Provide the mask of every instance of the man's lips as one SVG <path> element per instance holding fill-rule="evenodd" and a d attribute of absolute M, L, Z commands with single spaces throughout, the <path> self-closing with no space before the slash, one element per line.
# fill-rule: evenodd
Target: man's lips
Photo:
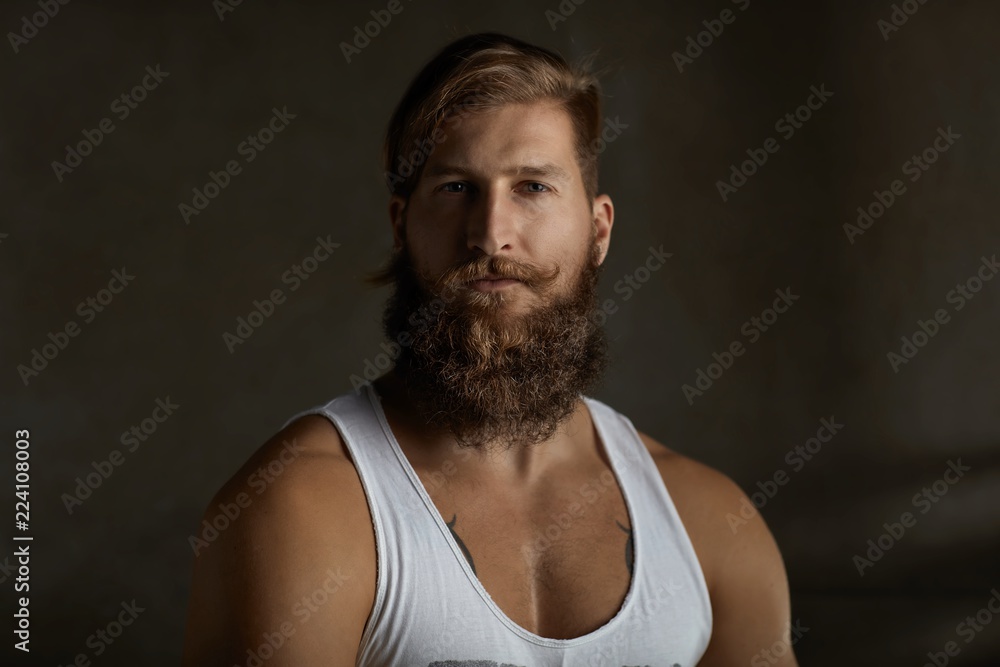
<path fill-rule="evenodd" d="M 500 277 L 493 275 L 488 275 L 480 279 L 473 280 L 468 283 L 469 287 L 477 291 L 493 291 L 507 288 L 522 282 L 517 279 Z"/>

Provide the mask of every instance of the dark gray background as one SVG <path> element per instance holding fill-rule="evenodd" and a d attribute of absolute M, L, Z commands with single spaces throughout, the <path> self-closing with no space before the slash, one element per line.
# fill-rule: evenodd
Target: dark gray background
<path fill-rule="evenodd" d="M 607 115 L 629 125 L 602 155 L 600 190 L 613 196 L 617 217 L 601 293 L 621 306 L 608 322 L 615 364 L 595 396 L 629 416 L 641 431 L 730 475 L 748 492 L 783 468 L 785 453 L 815 434 L 821 417 L 834 416 L 845 428 L 761 508 L 786 558 L 795 618 L 810 629 L 795 647 L 803 665 L 919 664 L 952 639 L 963 648 L 954 665 L 990 665 L 1000 660 L 1000 618 L 966 645 L 955 626 L 985 605 L 1000 578 L 996 564 L 1000 527 L 998 352 L 1000 281 L 992 281 L 958 313 L 945 295 L 1000 248 L 997 218 L 998 6 L 989 2 L 928 2 L 886 41 L 876 23 L 892 13 L 891 2 L 752 2 L 745 12 L 729 1 L 663 4 L 588 0 L 553 30 L 544 14 L 559 2 L 468 3 L 414 0 L 348 65 L 338 47 L 384 3 L 243 3 L 221 21 L 209 0 L 181 5 L 70 2 L 15 54 L 6 38 L 0 48 L 3 81 L 0 232 L 3 483 L 12 485 L 14 429 L 32 430 L 32 654 L 16 664 L 63 664 L 87 649 L 85 640 L 132 598 L 147 610 L 94 664 L 177 664 L 193 555 L 187 541 L 215 489 L 292 414 L 351 389 L 349 379 L 379 352 L 381 306 L 388 290 L 369 290 L 359 278 L 382 261 L 391 243 L 377 152 L 388 115 L 419 66 L 448 41 L 470 32 L 496 30 L 558 50 L 571 60 L 600 49 Z M 901 165 L 949 125 L 962 137 L 852 246 L 841 227 L 900 175 Z M 958 457 L 973 469 L 861 578 L 851 560 Z M 236 155 L 236 146 L 284 106 L 298 117 L 188 226 L 177 207 Z M 60 498 L 119 444 L 119 434 L 149 416 L 158 397 L 182 406 L 84 504 L 68 514 Z M 691 406 L 680 390 L 723 349 L 787 286 L 802 298 Z M 122 265 L 137 278 L 25 387 L 15 369 L 59 331 Z M 221 336 L 276 286 L 290 298 L 232 355 Z M 780 150 L 724 204 L 714 185 L 770 135 L 779 139 Z M 940 307 L 953 317 L 912 361 L 894 373 L 885 356 Z M 117 128 L 60 184 L 50 165 L 107 116 Z M 279 277 L 327 235 L 342 246 L 298 291 L 288 293 Z M 727 7 L 737 19 L 681 74 L 670 56 Z M 108 105 L 158 63 L 170 75 L 124 121 L 112 116 Z M 780 138 L 773 124 L 822 83 L 835 94 L 792 138 Z M 674 256 L 626 303 L 612 286 L 661 243 Z M 18 0 L 0 10 L 0 30 L 17 31 L 38 5 Z M 7 491 L 0 562 L 12 552 L 13 495 Z M 6 639 L 13 609 L 13 576 L 0 574 Z"/>

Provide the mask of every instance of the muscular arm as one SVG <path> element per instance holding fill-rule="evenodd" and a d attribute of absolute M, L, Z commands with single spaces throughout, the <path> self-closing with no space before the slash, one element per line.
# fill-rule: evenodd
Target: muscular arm
<path fill-rule="evenodd" d="M 240 508 L 238 516 L 208 544 L 197 545 L 182 664 L 186 667 L 228 667 L 258 663 L 252 656 L 269 667 L 320 665 L 353 667 L 372 599 L 373 582 L 367 573 L 364 529 L 370 531 L 369 515 L 355 512 L 360 484 L 350 463 L 331 454 L 329 437 L 337 437 L 334 428 L 317 416 L 297 422 L 266 444 L 215 496 L 202 517 L 210 522 L 221 513 L 220 503 Z M 269 467 L 279 475 L 250 477 L 259 469 Z M 282 443 L 295 441 L 297 447 L 294 458 Z M 236 496 L 244 492 L 250 504 L 241 508 Z"/>
<path fill-rule="evenodd" d="M 741 489 L 725 475 L 707 466 L 672 452 L 643 434 L 648 447 L 658 452 L 654 458 L 694 546 L 708 584 L 713 614 L 713 635 L 698 667 L 728 667 L 735 665 L 778 667 L 798 667 L 791 647 L 796 638 L 792 636 L 788 582 L 782 558 L 771 532 L 758 512 L 740 514 L 742 507 L 753 507 Z"/>

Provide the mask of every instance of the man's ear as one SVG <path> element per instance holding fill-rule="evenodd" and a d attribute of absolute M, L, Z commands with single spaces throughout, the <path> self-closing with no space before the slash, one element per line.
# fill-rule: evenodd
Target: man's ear
<path fill-rule="evenodd" d="M 406 234 L 405 225 L 406 218 L 405 211 L 407 203 L 406 199 L 400 195 L 392 195 L 389 202 L 389 214 L 393 235 L 393 251 L 401 250 L 404 247 Z"/>
<path fill-rule="evenodd" d="M 595 228 L 595 241 L 601 248 L 599 255 L 599 264 L 603 264 L 608 252 L 610 245 L 610 240 L 614 219 L 614 207 L 611 199 L 606 193 L 595 197 L 592 208 L 592 217 Z"/>

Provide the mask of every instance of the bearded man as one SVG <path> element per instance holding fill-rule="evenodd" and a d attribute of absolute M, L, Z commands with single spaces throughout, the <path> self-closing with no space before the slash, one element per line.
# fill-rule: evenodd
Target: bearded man
<path fill-rule="evenodd" d="M 596 191 L 602 123 L 599 83 L 585 68 L 571 68 L 557 53 L 489 32 L 461 38 L 438 53 L 415 78 L 390 120 L 383 153 L 394 242 L 392 261 L 371 282 L 394 286 L 382 321 L 397 361 L 386 375 L 293 417 L 226 483 L 206 509 L 206 519 L 235 502 L 243 511 L 196 560 L 184 654 L 186 665 L 545 666 L 794 664 L 787 578 L 775 541 L 758 513 L 733 526 L 726 519 L 750 501 L 727 476 L 674 452 L 636 429 L 627 417 L 588 395 L 607 367 L 607 345 L 596 298 L 600 269 L 608 253 L 614 219 L 612 198 Z M 252 471 L 290 458 L 264 492 L 239 502 Z"/>

